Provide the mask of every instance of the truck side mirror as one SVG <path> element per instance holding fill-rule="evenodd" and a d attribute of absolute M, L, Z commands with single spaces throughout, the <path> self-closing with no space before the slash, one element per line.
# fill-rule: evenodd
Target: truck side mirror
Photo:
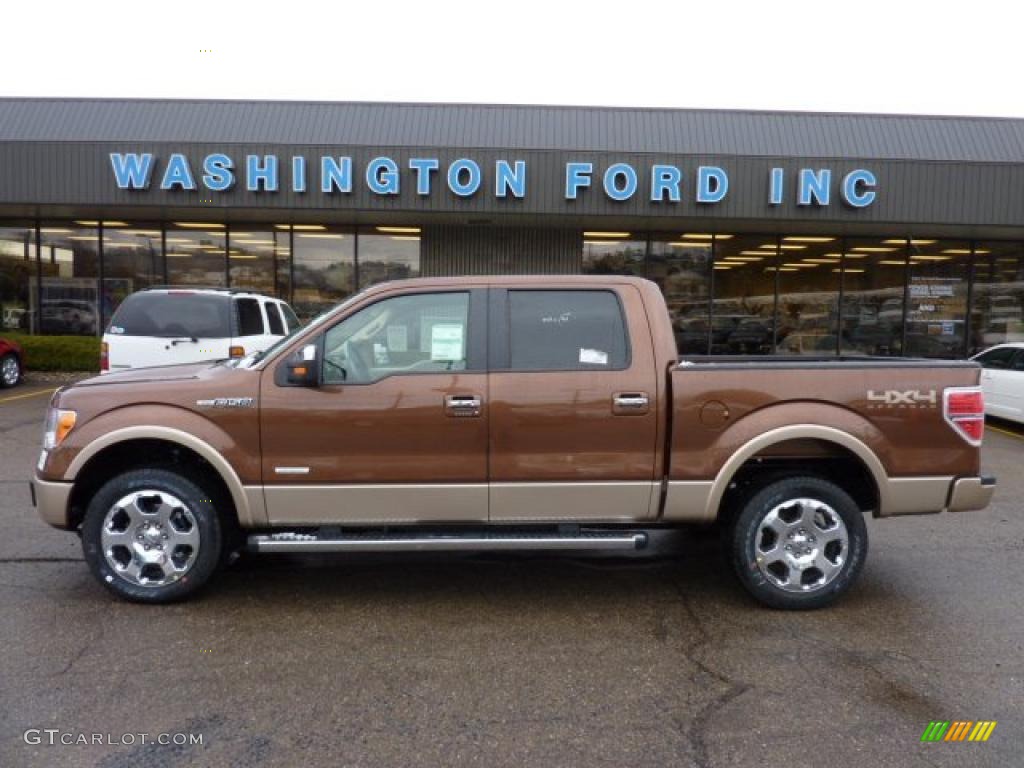
<path fill-rule="evenodd" d="M 314 387 L 318 385 L 317 345 L 313 344 L 307 344 L 286 362 L 288 384 L 299 386 Z"/>

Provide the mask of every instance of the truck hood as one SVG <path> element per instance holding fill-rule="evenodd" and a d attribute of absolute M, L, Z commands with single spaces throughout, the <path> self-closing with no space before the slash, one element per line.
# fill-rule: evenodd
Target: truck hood
<path fill-rule="evenodd" d="M 157 383 L 217 377 L 219 368 L 225 373 L 235 370 L 221 362 L 202 362 L 133 369 L 111 373 L 90 378 L 77 383 L 75 387 L 89 387 L 122 384 Z"/>

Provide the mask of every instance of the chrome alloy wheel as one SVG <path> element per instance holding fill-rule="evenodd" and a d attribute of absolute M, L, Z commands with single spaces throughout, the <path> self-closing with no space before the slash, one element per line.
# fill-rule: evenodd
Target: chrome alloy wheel
<path fill-rule="evenodd" d="M 840 574 L 849 552 L 849 535 L 845 524 L 839 514 L 829 505 L 819 500 L 810 498 L 796 498 L 784 502 L 771 509 L 760 522 L 755 541 L 755 553 L 757 565 L 761 573 L 770 583 L 787 592 L 813 592 L 826 586 Z"/>
<path fill-rule="evenodd" d="M 185 504 L 173 495 L 157 490 L 144 490 L 131 493 L 118 500 L 105 515 L 101 533 L 101 547 L 108 565 L 127 582 L 144 587 L 161 587 L 181 579 L 195 563 L 200 545 L 199 531 L 195 517 Z"/>
<path fill-rule="evenodd" d="M 9 355 L 4 358 L 2 362 L 2 368 L 0 372 L 4 385 L 9 387 L 15 385 L 18 381 L 20 377 L 20 371 L 18 361 L 14 355 Z"/>

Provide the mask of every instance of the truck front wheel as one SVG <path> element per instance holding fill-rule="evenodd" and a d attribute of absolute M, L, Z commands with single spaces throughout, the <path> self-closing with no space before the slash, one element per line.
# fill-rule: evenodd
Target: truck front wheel
<path fill-rule="evenodd" d="M 204 585 L 219 565 L 223 538 L 220 521 L 211 496 L 194 482 L 173 471 L 162 469 L 142 469 L 125 472 L 104 484 L 89 503 L 82 526 L 82 540 L 85 559 L 96 578 L 118 596 L 135 602 L 162 603 L 184 598 Z"/>
<path fill-rule="evenodd" d="M 735 520 L 731 538 L 732 561 L 742 584 L 759 601 L 773 608 L 796 610 L 820 608 L 830 603 L 850 588 L 862 569 L 867 551 L 867 532 L 863 514 L 851 497 L 835 484 L 813 476 L 791 476 L 772 483 L 750 497 Z"/>

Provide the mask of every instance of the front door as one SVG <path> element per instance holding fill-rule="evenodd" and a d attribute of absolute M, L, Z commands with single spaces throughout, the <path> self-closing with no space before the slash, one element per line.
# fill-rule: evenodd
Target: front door
<path fill-rule="evenodd" d="M 486 289 L 456 291 L 385 294 L 371 299 L 317 336 L 317 364 L 321 366 L 320 385 L 315 387 L 289 386 L 281 372 L 268 369 L 261 379 L 261 416 L 264 493 L 271 524 L 386 524 L 485 521 L 488 515 L 487 477 L 489 408 L 485 352 Z"/>
<path fill-rule="evenodd" d="M 658 414 L 656 367 L 650 334 L 639 293 L 634 286 L 582 289 L 567 287 L 563 289 L 493 289 L 490 338 L 491 520 L 496 522 L 591 521 L 630 521 L 648 519 L 655 513 L 659 486 L 654 477 Z"/>

